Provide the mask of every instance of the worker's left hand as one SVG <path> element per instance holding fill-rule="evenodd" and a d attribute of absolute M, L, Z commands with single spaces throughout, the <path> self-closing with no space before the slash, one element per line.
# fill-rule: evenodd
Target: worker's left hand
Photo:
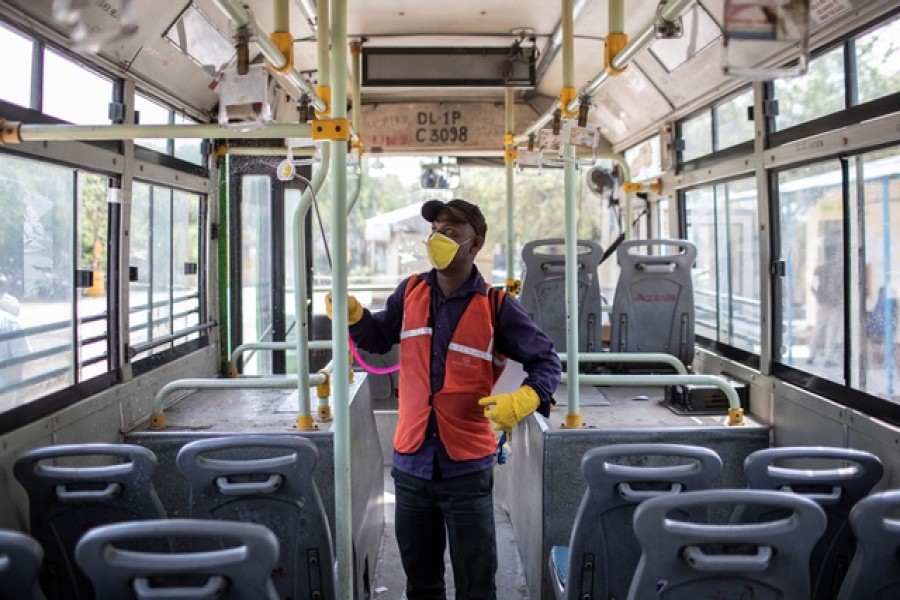
<path fill-rule="evenodd" d="M 485 397 L 479 400 L 479 404 L 486 407 L 484 412 L 486 417 L 490 420 L 493 430 L 511 431 L 517 423 L 537 409 L 540 403 L 539 397 L 533 388 L 527 385 L 523 385 L 515 392 L 497 394 Z"/>

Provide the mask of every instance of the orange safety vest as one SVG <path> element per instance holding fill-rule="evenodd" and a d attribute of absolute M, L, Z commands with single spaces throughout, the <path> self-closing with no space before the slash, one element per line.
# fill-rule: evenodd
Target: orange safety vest
<path fill-rule="evenodd" d="M 435 411 L 441 439 L 450 457 L 455 460 L 479 459 L 493 454 L 497 446 L 497 439 L 484 415 L 484 409 L 477 401 L 490 394 L 507 361 L 493 349 L 494 325 L 503 297 L 500 289 L 485 295 L 475 293 L 460 319 L 451 339 L 446 359 L 444 386 L 432 398 L 431 389 L 431 367 L 432 329 L 430 325 L 431 301 L 431 287 L 415 274 L 408 281 L 404 297 L 403 322 L 400 335 L 399 418 L 393 441 L 395 449 L 401 453 L 413 453 L 422 445 L 431 409 Z"/>

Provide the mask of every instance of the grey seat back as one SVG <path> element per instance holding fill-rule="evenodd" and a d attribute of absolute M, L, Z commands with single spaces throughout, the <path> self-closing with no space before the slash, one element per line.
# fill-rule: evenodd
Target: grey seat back
<path fill-rule="evenodd" d="M 43 546 L 45 558 L 40 577 L 41 585 L 49 598 L 93 599 L 93 593 L 90 582 L 76 566 L 74 556 L 76 543 L 85 532 L 96 526 L 124 521 L 165 517 L 165 512 L 152 484 L 152 479 L 157 463 L 155 455 L 149 450 L 139 446 L 123 444 L 79 444 L 43 447 L 27 451 L 15 461 L 14 475 L 28 493 L 31 535 Z M 69 459 L 65 465 L 48 463 L 60 459 Z"/>
<path fill-rule="evenodd" d="M 190 517 L 254 522 L 269 527 L 278 537 L 281 550 L 273 579 L 281 598 L 321 598 L 326 600 L 334 597 L 333 554 L 331 535 L 326 515 L 313 475 L 318 459 L 318 451 L 311 441 L 300 436 L 254 435 L 237 435 L 194 441 L 182 447 L 176 458 L 177 467 L 188 479 L 190 491 Z"/>
<path fill-rule="evenodd" d="M 533 240 L 525 244 L 522 251 L 525 268 L 520 299 L 523 306 L 536 323 L 552 340 L 558 352 L 566 352 L 565 256 L 564 251 L 565 240 L 561 238 Z M 589 240 L 577 240 L 578 262 L 578 314 L 579 352 L 599 352 L 602 348 L 602 315 L 603 301 L 601 296 L 597 271 L 603 252 L 599 244 Z"/>
<path fill-rule="evenodd" d="M 752 598 L 756 600 L 808 599 L 810 590 L 808 567 L 812 547 L 825 529 L 826 517 L 818 503 L 802 496 L 766 490 L 715 489 L 660 496 L 650 499 L 638 506 L 634 516 L 634 527 L 641 546 L 641 555 L 628 596 L 629 600 L 656 598 L 671 600 L 694 600 L 698 598 Z M 680 516 L 698 509 L 710 509 L 739 503 L 759 507 L 764 510 L 782 510 L 790 513 L 786 518 L 764 523 L 740 524 L 693 523 Z"/>
<path fill-rule="evenodd" d="M 270 577 L 278 555 L 278 542 L 273 533 L 261 525 L 237 522 L 212 522 L 208 520 L 172 519 L 139 521 L 101 526 L 89 531 L 76 546 L 76 557 L 79 565 L 95 584 L 96 600 L 151 600 L 155 599 L 206 600 L 275 600 L 279 598 Z M 133 541 L 179 539 L 187 539 L 206 548 L 200 551 L 141 552 L 132 550 Z"/>
<path fill-rule="evenodd" d="M 694 352 L 694 324 L 695 320 L 694 297 L 691 270 L 696 258 L 696 247 L 687 240 L 632 240 L 621 243 L 617 250 L 620 272 L 612 306 L 610 352 L 659 352 L 674 355 L 686 365 L 692 364 Z M 652 248 L 658 253 L 649 254 Z"/>
<path fill-rule="evenodd" d="M 857 503 L 851 511 L 850 522 L 857 540 L 857 548 L 838 596 L 838 600 L 853 600 L 859 598 L 875 600 L 889 600 L 900 598 L 900 488 L 871 495 Z"/>
<path fill-rule="evenodd" d="M 44 596 L 38 585 L 37 576 L 44 554 L 40 544 L 28 535 L 16 531 L 0 530 L 0 600 L 44 600 Z"/>
<path fill-rule="evenodd" d="M 721 473 L 722 461 L 716 452 L 708 448 L 677 444 L 618 444 L 594 448 L 585 453 L 581 463 L 582 473 L 588 484 L 577 512 L 569 544 L 565 597 L 570 599 L 609 598 L 624 598 L 631 581 L 622 575 L 633 573 L 641 552 L 631 524 L 634 512 L 640 502 L 661 495 L 707 488 Z M 706 520 L 706 513 L 691 515 L 698 520 Z"/>
<path fill-rule="evenodd" d="M 828 518 L 826 531 L 813 550 L 811 566 L 812 596 L 814 600 L 833 599 L 838 592 L 856 547 L 856 543 L 848 520 L 852 507 L 868 494 L 882 478 L 884 468 L 879 458 L 873 454 L 856 449 L 821 447 L 780 447 L 757 450 L 745 459 L 744 468 L 748 488 L 787 491 L 805 496 L 820 503 Z M 766 520 L 770 516 L 760 507 L 736 507 L 732 522 L 755 522 Z M 804 462 L 789 466 L 782 464 L 788 460 Z"/>

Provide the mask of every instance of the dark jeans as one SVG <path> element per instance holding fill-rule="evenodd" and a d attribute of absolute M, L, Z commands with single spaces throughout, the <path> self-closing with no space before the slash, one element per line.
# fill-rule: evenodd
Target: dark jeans
<path fill-rule="evenodd" d="M 425 480 L 393 469 L 396 502 L 395 521 L 396 535 L 403 567 L 407 577 L 406 593 L 409 600 L 446 599 L 444 579 L 444 551 L 448 540 L 457 600 L 496 599 L 496 591 L 494 578 L 498 563 L 492 499 L 493 469 L 442 480 Z"/>

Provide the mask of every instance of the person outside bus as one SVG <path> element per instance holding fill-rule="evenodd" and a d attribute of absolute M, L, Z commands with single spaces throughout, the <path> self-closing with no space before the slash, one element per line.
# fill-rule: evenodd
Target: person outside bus
<path fill-rule="evenodd" d="M 816 322 L 810 350 L 809 364 L 813 364 L 815 355 L 824 356 L 825 367 L 835 367 L 843 362 L 843 266 L 840 253 L 833 245 L 826 245 L 824 260 L 814 271 L 815 284 L 811 289 L 817 301 Z"/>
<path fill-rule="evenodd" d="M 457 599 L 496 599 L 495 573 L 498 565 L 493 500 L 493 465 L 498 443 L 494 431 L 508 431 L 535 410 L 548 417 L 552 394 L 560 380 L 561 366 L 552 342 L 536 325 L 517 300 L 489 287 L 473 262 L 484 244 L 487 226 L 479 207 L 459 198 L 445 202 L 433 199 L 424 203 L 420 212 L 433 231 L 425 243 L 432 270 L 409 277 L 389 296 L 384 310 L 373 314 L 350 295 L 348 299 L 349 334 L 359 348 L 383 354 L 400 342 L 398 426 L 393 439 L 392 475 L 395 483 L 395 528 L 402 564 L 407 578 L 406 595 L 411 600 L 445 598 L 444 553 L 448 541 Z M 491 394 L 507 358 L 520 362 L 527 376 L 515 392 Z M 326 312 L 331 316 L 331 296 L 326 297 Z"/>
<path fill-rule="evenodd" d="M 19 322 L 20 306 L 18 299 L 12 294 L 12 286 L 6 274 L 0 273 L 0 334 L 7 334 L 0 342 L 0 361 L 19 358 L 28 354 L 30 349 L 27 339 L 20 333 L 22 329 Z M 0 368 L 0 393 L 4 393 L 5 389 L 21 382 L 23 378 L 23 364 L 17 364 Z"/>

